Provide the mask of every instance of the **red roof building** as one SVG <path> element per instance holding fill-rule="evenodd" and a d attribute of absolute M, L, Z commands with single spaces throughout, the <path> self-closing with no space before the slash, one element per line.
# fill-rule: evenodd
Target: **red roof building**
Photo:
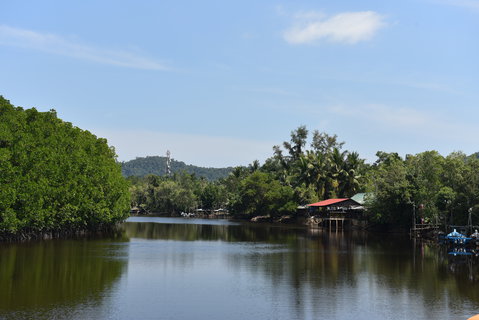
<path fill-rule="evenodd" d="M 308 209 L 308 214 L 313 217 L 313 221 L 319 225 L 330 229 L 334 228 L 338 229 L 342 229 L 349 226 L 355 226 L 364 227 L 362 220 L 363 220 L 363 214 L 364 208 L 361 204 L 354 200 L 349 198 L 341 198 L 337 199 L 329 199 L 307 205 Z"/>
<path fill-rule="evenodd" d="M 334 213 L 358 212 L 358 210 L 362 211 L 364 209 L 362 205 L 356 201 L 349 198 L 340 198 L 336 199 L 329 199 L 307 205 L 310 209 L 310 210 L 323 212 Z"/>
<path fill-rule="evenodd" d="M 331 199 L 325 200 L 315 203 L 307 205 L 309 207 L 325 207 L 334 204 L 338 204 L 347 200 L 351 200 L 348 198 L 342 198 L 338 199 Z"/>

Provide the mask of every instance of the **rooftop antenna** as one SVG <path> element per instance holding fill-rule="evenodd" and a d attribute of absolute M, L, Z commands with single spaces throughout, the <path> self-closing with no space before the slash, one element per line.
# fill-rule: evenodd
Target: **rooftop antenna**
<path fill-rule="evenodd" d="M 169 177 L 171 176 L 171 160 L 170 156 L 171 154 L 169 150 L 167 150 L 166 155 L 166 176 Z"/>
<path fill-rule="evenodd" d="M 171 176 L 171 160 L 170 156 L 171 154 L 169 150 L 167 150 L 166 155 L 166 176 L 169 177 Z"/>

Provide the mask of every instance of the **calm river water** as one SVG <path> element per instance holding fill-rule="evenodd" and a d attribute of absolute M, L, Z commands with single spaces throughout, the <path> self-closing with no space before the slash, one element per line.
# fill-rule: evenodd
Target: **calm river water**
<path fill-rule="evenodd" d="M 448 255 L 445 249 L 414 242 L 406 238 L 358 233 L 338 233 L 300 228 L 233 223 L 225 220 L 212 220 L 164 218 L 129 218 L 118 235 L 100 239 L 58 240 L 19 244 L 0 244 L 0 319 L 206 319 L 210 320 L 285 319 L 465 319 L 479 312 L 479 264 L 476 257 Z"/>

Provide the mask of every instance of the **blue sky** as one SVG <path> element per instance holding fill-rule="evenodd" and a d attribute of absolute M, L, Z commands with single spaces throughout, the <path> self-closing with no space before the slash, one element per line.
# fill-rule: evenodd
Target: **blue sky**
<path fill-rule="evenodd" d="M 478 151 L 479 125 L 479 0 L 327 1 L 103 1 L 7 1 L 0 2 L 0 93 L 15 105 L 46 111 L 54 107 L 61 118 L 107 139 L 116 149 L 120 161 L 147 155 L 164 155 L 169 149 L 175 159 L 202 166 L 246 165 L 256 159 L 262 161 L 272 154 L 272 146 L 288 139 L 291 131 L 301 125 L 338 135 L 348 150 L 359 152 L 362 157 L 374 162 L 376 151 L 398 152 L 402 155 L 436 149 L 444 155 L 459 150 L 469 154 Z"/>

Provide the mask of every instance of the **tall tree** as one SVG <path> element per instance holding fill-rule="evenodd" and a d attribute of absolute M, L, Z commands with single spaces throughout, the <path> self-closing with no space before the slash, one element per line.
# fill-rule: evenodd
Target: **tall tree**
<path fill-rule="evenodd" d="M 305 126 L 301 126 L 291 132 L 291 138 L 290 142 L 284 142 L 283 145 L 288 152 L 290 156 L 290 160 L 294 162 L 299 158 L 302 153 L 307 141 L 308 131 Z"/>
<path fill-rule="evenodd" d="M 350 197 L 357 193 L 360 189 L 363 177 L 362 173 L 365 169 L 364 164 L 364 160 L 360 158 L 358 152 L 351 152 L 353 153 L 348 153 L 344 162 L 344 167 L 343 172 L 344 176 L 340 191 L 340 195 L 343 197 Z"/>
<path fill-rule="evenodd" d="M 407 168 L 403 160 L 395 153 L 377 152 L 378 159 L 372 169 L 371 175 L 372 175 L 370 190 L 374 192 L 374 197 L 368 205 L 369 208 L 368 213 L 370 219 L 375 222 L 385 224 L 392 224 L 398 226 L 408 226 L 411 224 L 413 205 L 411 201 L 411 186 L 407 177 Z"/>
<path fill-rule="evenodd" d="M 344 142 L 338 142 L 337 135 L 329 135 L 324 132 L 320 132 L 316 129 L 313 133 L 313 137 L 312 141 L 311 146 L 315 152 L 318 152 L 322 154 L 328 154 L 332 153 L 335 148 L 339 150 L 343 148 Z"/>

